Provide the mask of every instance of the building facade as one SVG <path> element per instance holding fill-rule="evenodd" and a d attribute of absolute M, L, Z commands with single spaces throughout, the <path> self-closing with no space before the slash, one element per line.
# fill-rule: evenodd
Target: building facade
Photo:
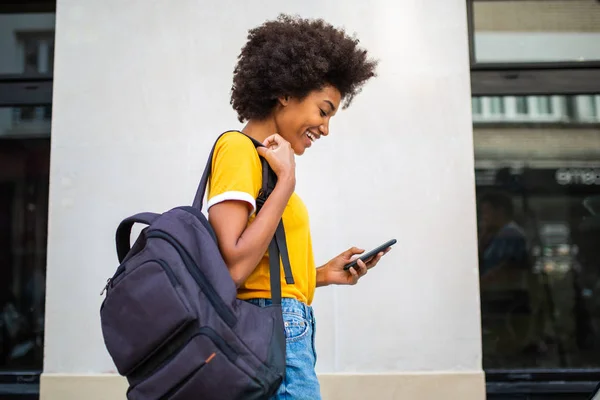
<path fill-rule="evenodd" d="M 125 399 L 126 382 L 118 376 L 103 343 L 99 319 L 100 291 L 117 266 L 113 233 L 121 219 L 141 211 L 161 212 L 191 202 L 211 146 L 220 132 L 241 128 L 229 103 L 232 70 L 248 29 L 282 12 L 323 18 L 356 34 L 380 62 L 378 77 L 332 123 L 330 136 L 298 159 L 298 190 L 310 211 L 316 260 L 323 263 L 350 246 L 370 248 L 392 237 L 399 241 L 391 253 L 358 286 L 317 289 L 316 299 L 318 371 L 325 399 L 501 399 L 516 394 L 530 398 L 585 399 L 600 380 L 598 284 L 597 197 L 600 193 L 600 78 L 600 4 L 593 0 L 458 0 L 280 3 L 201 2 L 60 0 L 28 2 L 0 7 L 0 389 L 0 399 Z M 489 232 L 489 220 L 502 220 L 511 233 L 509 250 L 497 251 L 499 232 Z M 497 204 L 509 204 L 510 213 L 499 214 Z"/>

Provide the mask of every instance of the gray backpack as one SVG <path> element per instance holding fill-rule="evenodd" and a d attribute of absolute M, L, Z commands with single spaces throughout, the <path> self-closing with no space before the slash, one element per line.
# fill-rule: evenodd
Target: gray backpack
<path fill-rule="evenodd" d="M 216 237 L 201 208 L 212 165 L 213 146 L 192 206 L 177 207 L 162 214 L 142 213 L 127 218 L 120 223 L 116 233 L 117 254 L 120 265 L 105 286 L 106 295 L 100 310 L 102 330 L 106 347 L 120 374 L 129 381 L 128 400 L 172 399 L 177 400 L 200 399 L 208 400 L 251 399 L 267 399 L 275 394 L 285 375 L 285 338 L 281 307 L 280 258 L 282 262 L 287 283 L 293 283 L 285 239 L 285 232 L 281 221 L 269 246 L 271 289 L 273 306 L 262 308 L 236 298 L 236 288 L 217 245 Z M 266 161 L 261 157 L 263 175 L 262 188 L 257 200 L 257 213 L 275 186 L 276 177 Z M 129 240 L 133 223 L 147 224 L 131 248 Z M 249 137 L 256 147 L 263 145 Z"/>

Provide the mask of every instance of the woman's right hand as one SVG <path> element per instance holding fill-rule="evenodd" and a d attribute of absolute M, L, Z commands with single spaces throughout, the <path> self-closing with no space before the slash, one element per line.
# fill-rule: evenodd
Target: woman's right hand
<path fill-rule="evenodd" d="M 264 147 L 257 147 L 258 154 L 265 158 L 279 179 L 289 180 L 293 182 L 295 181 L 295 155 L 290 143 L 278 134 L 273 134 L 266 139 L 263 143 Z"/>

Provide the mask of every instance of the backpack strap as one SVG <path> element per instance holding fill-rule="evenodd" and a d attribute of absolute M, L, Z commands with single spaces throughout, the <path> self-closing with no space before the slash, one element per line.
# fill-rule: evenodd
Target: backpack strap
<path fill-rule="evenodd" d="M 281 259 L 283 266 L 285 279 L 287 284 L 294 284 L 286 241 L 285 231 L 282 220 L 280 220 L 276 229 L 273 240 L 276 243 L 278 251 L 274 257 L 271 257 L 275 260 Z M 257 206 L 257 214 L 259 213 L 270 194 L 274 189 L 277 181 L 277 177 L 273 170 L 270 167 L 265 159 L 261 157 L 261 160 L 263 164 L 263 182 L 262 187 L 256 200 Z M 261 146 L 263 145 L 251 138 L 256 146 Z M 269 246 L 269 255 L 273 254 L 270 248 Z"/>
<path fill-rule="evenodd" d="M 286 241 L 285 232 L 282 220 L 280 220 L 274 236 L 269 245 L 270 272 L 271 282 L 271 292 L 273 304 L 281 304 L 281 298 L 280 268 L 279 259 L 283 265 L 284 273 L 287 284 L 293 284 L 294 282 Z M 256 200 L 256 214 L 260 211 L 266 200 L 275 187 L 277 181 L 277 177 L 265 158 L 259 156 L 261 161 L 263 177 L 262 178 L 262 185 Z M 210 153 L 193 201 L 192 207 L 201 210 L 212 168 L 212 163 L 215 149 L 219 140 L 227 131 L 218 136 L 213 146 Z M 255 147 L 261 147 L 263 144 L 239 131 L 237 131 L 251 140 Z"/>
<path fill-rule="evenodd" d="M 280 256 L 283 266 L 285 279 L 287 284 L 294 284 L 294 281 L 291 269 L 291 265 L 289 260 L 289 256 L 286 242 L 285 231 L 282 220 L 281 219 L 276 230 L 274 238 L 277 244 L 278 249 L 280 253 Z M 280 257 L 275 257 L 277 259 Z"/>
<path fill-rule="evenodd" d="M 136 214 L 123 220 L 119 225 L 116 232 L 116 246 L 119 263 L 122 263 L 130 249 L 130 238 L 132 226 L 136 223 L 142 223 L 146 225 L 150 225 L 161 215 L 156 213 L 147 212 Z"/>
<path fill-rule="evenodd" d="M 210 152 L 204 171 L 197 189 L 192 205 L 191 206 L 201 211 L 203 203 L 206 190 L 209 178 L 211 173 L 213 157 L 216 146 L 219 140 L 227 131 L 218 136 Z"/>
<path fill-rule="evenodd" d="M 281 305 L 282 294 L 281 285 L 280 263 L 279 262 L 280 258 L 280 254 L 279 247 L 275 238 L 275 236 L 271 241 L 268 247 L 269 255 L 270 283 L 271 294 L 271 298 L 272 304 L 277 305 Z M 277 228 L 278 231 L 282 226 L 281 224 Z"/>

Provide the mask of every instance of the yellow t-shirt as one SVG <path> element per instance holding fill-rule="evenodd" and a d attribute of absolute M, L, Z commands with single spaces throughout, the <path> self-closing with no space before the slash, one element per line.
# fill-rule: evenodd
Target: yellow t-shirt
<path fill-rule="evenodd" d="M 262 165 L 254 145 L 248 137 L 236 131 L 226 132 L 218 141 L 213 156 L 211 175 L 208 186 L 207 207 L 228 200 L 246 201 L 251 207 L 248 225 L 255 219 L 256 198 L 262 185 Z M 293 298 L 310 305 L 312 302 L 316 285 L 316 270 L 313 253 L 308 212 L 303 202 L 295 192 L 289 200 L 282 217 L 285 231 L 290 263 L 295 283 L 291 285 L 286 284 L 281 266 L 282 298 Z M 253 298 L 271 298 L 268 250 L 256 268 L 238 290 L 238 297 L 245 300 Z"/>

